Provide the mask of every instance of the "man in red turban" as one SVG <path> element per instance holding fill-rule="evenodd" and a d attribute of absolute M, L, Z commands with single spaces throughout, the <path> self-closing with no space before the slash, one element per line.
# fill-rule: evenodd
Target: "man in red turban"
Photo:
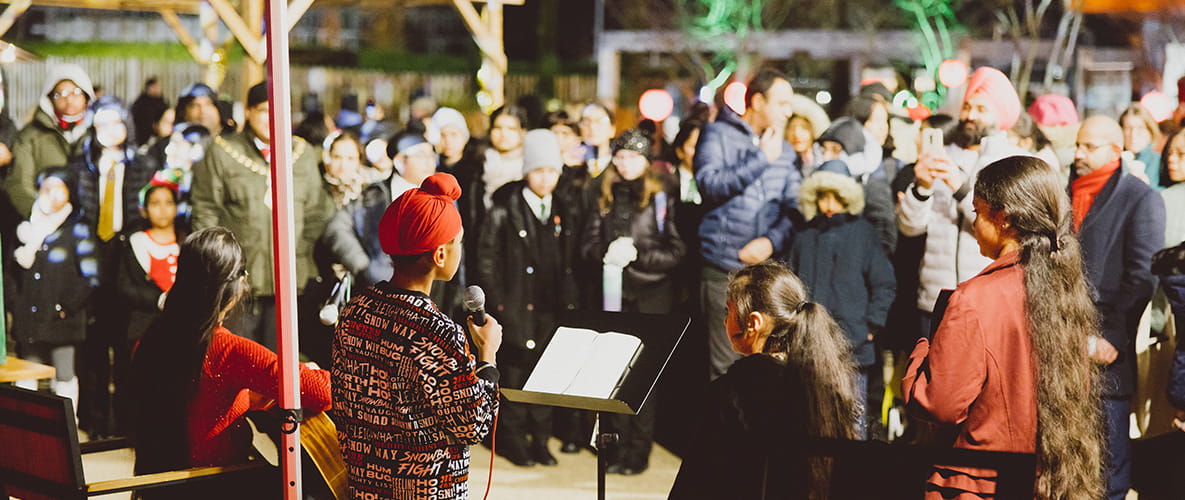
<path fill-rule="evenodd" d="M 1020 100 L 1007 77 L 997 69 L 982 67 L 969 76 L 959 124 L 942 150 L 921 155 L 914 167 L 915 179 L 901 198 L 897 211 L 897 225 L 902 234 L 909 237 L 926 235 L 925 250 L 920 267 L 917 307 L 922 321 L 918 336 L 930 334 L 935 304 L 941 290 L 954 288 L 958 284 L 979 274 L 992 260 L 980 255 L 971 222 L 975 220 L 972 188 L 979 170 L 993 161 L 1015 155 L 1033 156 L 1010 143 L 1005 132 L 1017 122 L 1021 109 Z"/>
<path fill-rule="evenodd" d="M 501 344 L 502 328 L 491 316 L 481 328 L 469 323 L 477 355 L 470 354 L 464 329 L 447 315 L 428 296 L 433 282 L 451 280 L 461 260 L 463 229 L 455 202 L 462 193 L 454 177 L 442 172 L 428 177 L 419 188 L 408 190 L 388 206 L 378 226 L 381 249 L 391 257 L 394 269 L 390 280 L 377 283 L 356 295 L 343 310 L 335 333 L 332 364 L 334 408 L 338 411 L 338 427 L 348 471 L 350 497 L 383 499 L 466 498 L 470 445 L 480 443 L 490 432 L 499 407 L 495 356 Z"/>
<path fill-rule="evenodd" d="M 963 106 L 960 113 L 960 130 L 962 134 L 960 146 L 966 149 L 972 149 L 979 145 L 982 139 L 1000 131 L 1006 131 L 1012 127 L 1018 119 L 1022 108 L 1019 98 L 1009 79 L 999 70 L 988 67 L 980 67 L 968 79 Z"/>

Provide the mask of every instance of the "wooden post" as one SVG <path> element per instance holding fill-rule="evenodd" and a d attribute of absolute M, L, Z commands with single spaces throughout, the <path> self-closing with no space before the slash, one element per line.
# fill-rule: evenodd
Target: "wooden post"
<path fill-rule="evenodd" d="M 267 48 L 263 36 L 263 0 L 241 0 L 240 5 L 242 18 L 247 28 L 255 39 L 258 53 L 266 55 Z M 251 58 L 244 58 L 242 62 L 242 77 L 239 82 L 240 86 L 238 96 L 246 96 L 247 91 L 254 85 L 263 80 L 264 72 L 263 64 L 265 60 L 258 60 Z M 280 32 L 286 37 L 287 29 Z M 280 26 L 287 26 L 286 22 Z M 269 35 L 271 30 L 269 25 Z"/>
<path fill-rule="evenodd" d="M 485 70 L 485 89 L 490 97 L 489 112 L 504 105 L 505 101 L 505 75 L 508 70 L 508 62 L 505 55 L 503 32 L 503 9 L 500 0 L 489 0 L 486 7 L 482 13 L 482 19 L 486 27 L 486 48 L 483 48 L 483 62 L 481 70 Z"/>
<path fill-rule="evenodd" d="M 482 65 L 478 72 L 478 78 L 483 88 L 478 99 L 480 105 L 487 113 L 503 105 L 505 101 L 504 79 L 508 68 L 508 64 L 503 42 L 503 0 L 486 0 L 486 8 L 479 14 L 469 0 L 451 0 L 469 29 L 474 40 L 482 53 Z"/>
<path fill-rule="evenodd" d="M 209 3 L 204 2 L 199 5 L 199 16 L 201 39 L 199 43 L 200 53 L 206 61 L 202 81 L 214 89 L 219 89 L 225 76 L 225 69 L 226 61 L 220 59 L 218 52 L 218 16 Z"/>

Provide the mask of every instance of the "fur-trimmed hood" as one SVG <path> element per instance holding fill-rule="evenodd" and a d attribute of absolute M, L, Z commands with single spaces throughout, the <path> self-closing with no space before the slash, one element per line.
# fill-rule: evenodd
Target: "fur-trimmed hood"
<path fill-rule="evenodd" d="M 847 208 L 847 213 L 854 215 L 860 215 L 864 208 L 864 194 L 862 186 L 849 176 L 827 171 L 817 171 L 804 180 L 801 187 L 799 197 L 799 207 L 806 220 L 812 220 L 818 213 L 817 203 L 820 192 L 829 191 L 836 193 Z"/>

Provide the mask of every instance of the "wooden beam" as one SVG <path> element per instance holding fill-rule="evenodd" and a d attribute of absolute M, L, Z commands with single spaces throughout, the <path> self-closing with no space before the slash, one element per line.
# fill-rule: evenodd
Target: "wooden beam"
<path fill-rule="evenodd" d="M 3 36 L 12 26 L 17 18 L 26 11 L 33 1 L 30 0 L 13 0 L 0 16 L 0 36 Z"/>
<path fill-rule="evenodd" d="M 251 59 L 262 64 L 266 59 L 266 53 L 260 50 L 262 45 L 259 37 L 255 35 L 253 30 L 247 25 L 227 0 L 209 0 L 209 4 L 215 11 L 219 17 L 227 26 Z"/>
<path fill-rule="evenodd" d="M 195 0 L 33 0 L 33 5 L 75 8 L 79 8 L 103 10 L 117 10 L 134 11 L 155 12 L 162 8 L 168 8 L 184 14 L 196 14 L 201 1 Z"/>
<path fill-rule="evenodd" d="M 315 0 L 294 0 L 288 5 L 286 28 L 288 34 L 295 27 L 314 1 Z M 261 53 L 266 53 L 266 39 L 260 36 L 258 47 Z M 262 76 L 262 67 L 259 73 Z M 250 77 L 246 80 L 252 80 Z"/>
<path fill-rule="evenodd" d="M 453 4 L 458 11 L 466 25 L 475 39 L 484 38 L 488 36 L 485 26 L 480 15 L 469 0 L 452 0 Z"/>
<path fill-rule="evenodd" d="M 200 64 L 206 64 L 207 62 L 200 52 L 200 48 L 198 44 L 188 31 L 184 27 L 175 11 L 171 9 L 160 9 L 159 12 L 163 19 L 175 33 L 179 40 L 186 48 L 192 57 Z"/>
<path fill-rule="evenodd" d="M 287 31 L 290 32 L 295 27 L 306 12 L 314 0 L 292 0 L 288 7 L 287 14 Z"/>
<path fill-rule="evenodd" d="M 197 480 L 214 476 L 264 467 L 264 461 L 254 461 L 245 463 L 223 466 L 200 467 L 181 470 L 141 475 L 128 478 L 96 482 L 87 484 L 86 489 L 87 496 L 97 496 L 127 491 L 131 491 Z"/>

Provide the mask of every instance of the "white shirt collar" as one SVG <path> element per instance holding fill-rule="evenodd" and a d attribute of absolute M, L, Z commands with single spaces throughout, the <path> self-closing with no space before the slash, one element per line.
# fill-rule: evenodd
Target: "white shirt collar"
<path fill-rule="evenodd" d="M 523 187 L 523 197 L 538 220 L 542 220 L 551 213 L 543 213 L 544 207 L 550 212 L 552 204 L 552 193 L 542 197 L 537 196 L 529 187 Z"/>

